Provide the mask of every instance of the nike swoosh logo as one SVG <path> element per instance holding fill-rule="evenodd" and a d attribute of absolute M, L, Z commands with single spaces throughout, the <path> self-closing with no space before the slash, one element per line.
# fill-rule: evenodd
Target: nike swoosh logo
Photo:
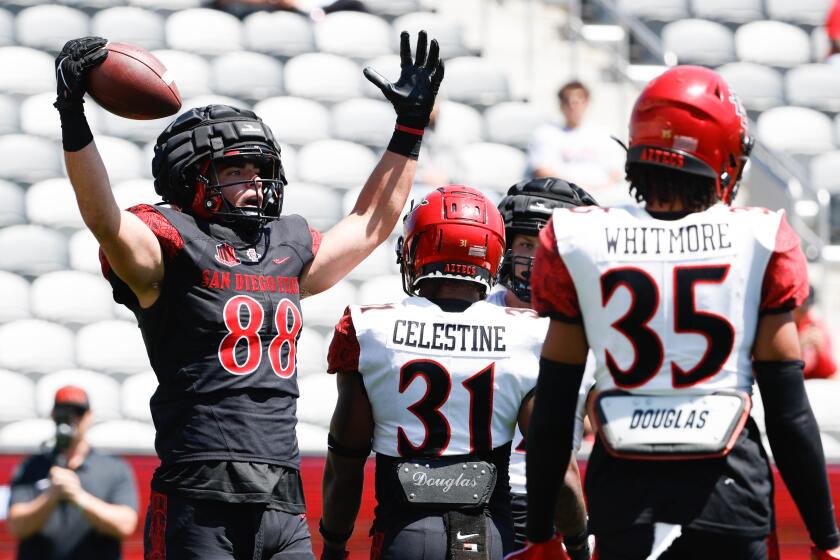
<path fill-rule="evenodd" d="M 281 264 L 282 264 L 288 260 L 289 260 L 290 257 L 288 256 L 281 259 L 277 258 L 273 259 L 273 263 L 278 265 Z"/>
<path fill-rule="evenodd" d="M 479 534 L 478 533 L 472 534 L 462 535 L 459 530 L 457 534 L 456 533 L 456 538 L 459 540 L 464 540 L 475 537 L 479 536 Z"/>

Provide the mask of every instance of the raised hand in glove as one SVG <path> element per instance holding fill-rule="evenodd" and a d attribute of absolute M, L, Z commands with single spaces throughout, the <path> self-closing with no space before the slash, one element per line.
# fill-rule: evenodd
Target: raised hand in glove
<path fill-rule="evenodd" d="M 414 61 L 412 57 L 408 32 L 402 31 L 400 38 L 401 75 L 396 82 L 391 83 L 371 67 L 365 67 L 364 72 L 365 77 L 380 89 L 384 95 L 393 105 L 397 114 L 397 124 L 421 132 L 428 124 L 438 90 L 444 75 L 444 66 L 439 57 L 439 47 L 437 41 L 433 39 L 427 50 L 427 35 L 425 31 L 419 31 Z"/>
<path fill-rule="evenodd" d="M 54 106 L 61 111 L 68 110 L 81 110 L 86 87 L 86 76 L 90 69 L 103 62 L 108 55 L 108 51 L 105 47 L 107 40 L 100 37 L 87 37 L 68 41 L 56 58 L 55 65 L 57 88 L 57 99 Z"/>

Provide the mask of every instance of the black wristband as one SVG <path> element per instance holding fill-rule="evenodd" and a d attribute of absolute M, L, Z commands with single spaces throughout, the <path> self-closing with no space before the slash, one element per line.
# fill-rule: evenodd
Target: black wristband
<path fill-rule="evenodd" d="M 63 149 L 67 152 L 75 152 L 81 150 L 93 141 L 93 136 L 81 106 L 76 110 L 65 110 L 59 109 L 61 124 Z"/>
<path fill-rule="evenodd" d="M 345 457 L 364 459 L 368 457 L 371 451 L 371 445 L 363 449 L 359 448 L 352 448 L 341 444 L 335 439 L 331 433 L 328 433 L 328 451 L 337 455 Z"/>
<path fill-rule="evenodd" d="M 422 130 L 402 126 L 398 124 L 395 129 L 389 144 L 387 150 L 412 159 L 417 160 L 419 156 L 420 148 L 423 136 Z"/>
<path fill-rule="evenodd" d="M 352 527 L 348 532 L 344 533 L 336 533 L 326 529 L 323 523 L 323 519 L 319 519 L 319 532 L 325 540 L 329 541 L 332 543 L 345 543 L 351 538 L 353 531 Z"/>
<path fill-rule="evenodd" d="M 588 528 L 577 534 L 571 535 L 563 535 L 563 543 L 569 548 L 578 549 L 588 544 Z"/>

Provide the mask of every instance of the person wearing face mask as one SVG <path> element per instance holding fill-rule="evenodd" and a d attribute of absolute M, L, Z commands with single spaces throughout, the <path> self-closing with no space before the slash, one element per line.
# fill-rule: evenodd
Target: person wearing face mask
<path fill-rule="evenodd" d="M 85 437 L 93 419 L 88 397 L 83 389 L 69 385 L 59 389 L 55 395 L 52 417 L 56 424 L 55 443 L 49 450 L 26 458 L 16 469 L 11 482 L 11 496 L 7 522 L 9 531 L 19 540 L 18 560 L 66 560 L 83 559 L 114 560 L 121 558 L 121 541 L 134 532 L 138 518 L 138 501 L 135 481 L 128 465 L 123 460 L 95 451 Z"/>

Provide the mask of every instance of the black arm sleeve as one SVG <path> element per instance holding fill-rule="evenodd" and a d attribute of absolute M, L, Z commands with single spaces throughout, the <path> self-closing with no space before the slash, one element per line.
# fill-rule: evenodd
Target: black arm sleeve
<path fill-rule="evenodd" d="M 586 364 L 568 364 L 557 362 L 541 357 L 533 411 L 528 427 L 526 446 L 526 467 L 528 506 L 527 525 L 527 539 L 532 542 L 544 542 L 554 537 L 554 516 L 559 489 L 572 452 L 574 427 L 578 395 Z"/>
<path fill-rule="evenodd" d="M 764 405 L 767 434 L 776 464 L 795 502 L 808 529 L 811 539 L 818 548 L 826 550 L 840 546 L 840 535 L 836 524 L 819 430 L 805 391 L 802 360 L 785 361 L 753 361 L 753 367 Z"/>

